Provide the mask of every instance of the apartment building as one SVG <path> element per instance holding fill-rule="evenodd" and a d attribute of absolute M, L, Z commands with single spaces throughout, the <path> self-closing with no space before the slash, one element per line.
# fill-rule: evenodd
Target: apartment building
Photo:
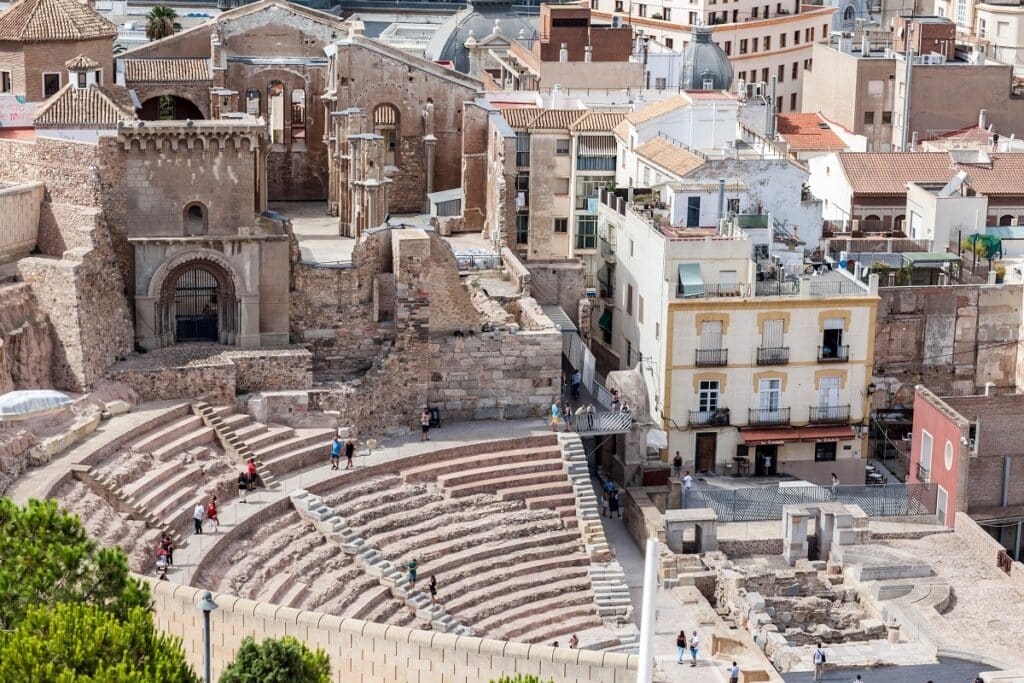
<path fill-rule="evenodd" d="M 827 40 L 832 27 L 833 6 L 815 6 L 780 2 L 768 3 L 749 0 L 727 3 L 710 0 L 683 3 L 676 0 L 654 0 L 648 3 L 625 0 L 592 0 L 596 16 L 608 18 L 617 17 L 636 31 L 673 49 L 683 49 L 695 41 L 698 27 L 707 26 L 711 32 L 710 39 L 721 48 L 731 64 L 735 81 L 751 85 L 751 94 L 756 84 L 774 82 L 776 110 L 780 112 L 802 112 L 802 87 L 803 71 L 810 66 L 813 45 L 818 41 Z"/>
<path fill-rule="evenodd" d="M 863 481 L 864 430 L 871 373 L 878 279 L 866 286 L 841 272 L 796 279 L 758 279 L 751 237 L 734 222 L 725 222 L 720 229 L 677 226 L 667 210 L 650 210 L 650 201 L 632 202 L 618 194 L 604 192 L 599 210 L 600 222 L 615 242 L 615 285 L 594 334 L 597 362 L 618 361 L 622 367 L 639 367 L 647 385 L 651 408 L 669 435 L 666 459 L 679 452 L 691 471 L 770 475 L 785 473 L 820 484 L 829 482 L 833 472 L 846 482 Z"/>

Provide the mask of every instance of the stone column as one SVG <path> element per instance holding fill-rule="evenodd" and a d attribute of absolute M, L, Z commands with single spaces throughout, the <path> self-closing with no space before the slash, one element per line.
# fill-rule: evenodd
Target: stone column
<path fill-rule="evenodd" d="M 158 319 L 159 314 L 158 307 L 158 298 L 154 297 L 135 296 L 135 332 L 136 344 L 147 350 L 153 350 L 161 347 L 161 341 L 159 335 L 160 326 Z"/>
<path fill-rule="evenodd" d="M 795 506 L 785 506 L 783 510 L 782 526 L 783 542 L 783 557 L 790 566 L 795 566 L 797 559 L 806 559 L 808 554 L 807 528 L 808 514 L 805 509 Z"/>
<path fill-rule="evenodd" d="M 434 190 L 434 176 L 435 158 L 436 136 L 429 134 L 423 137 L 425 149 L 426 190 L 426 194 L 431 194 Z M 429 198 L 425 198 L 424 213 L 430 213 Z"/>
<path fill-rule="evenodd" d="M 240 304 L 239 308 L 240 316 L 238 323 L 236 345 L 245 348 L 260 347 L 259 304 L 259 296 L 250 294 L 239 296 Z"/>

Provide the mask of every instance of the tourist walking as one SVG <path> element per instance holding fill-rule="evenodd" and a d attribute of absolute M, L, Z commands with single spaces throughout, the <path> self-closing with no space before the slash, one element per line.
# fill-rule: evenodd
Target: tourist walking
<path fill-rule="evenodd" d="M 257 468 L 255 463 L 255 459 L 251 457 L 248 461 L 247 467 L 248 481 L 248 486 L 249 490 L 254 490 L 257 482 Z"/>
<path fill-rule="evenodd" d="M 682 665 L 687 649 L 687 641 L 685 631 L 681 630 L 677 636 L 676 643 L 678 654 L 677 663 Z"/>
<path fill-rule="evenodd" d="M 559 423 L 559 419 L 561 414 L 561 408 L 560 408 L 557 400 L 552 402 L 551 409 L 551 427 L 553 432 L 557 432 Z"/>
<path fill-rule="evenodd" d="M 579 371 L 575 370 L 572 376 L 571 381 L 571 394 L 574 400 L 578 400 L 580 395 L 581 381 L 581 375 Z"/>
<path fill-rule="evenodd" d="M 826 654 L 821 642 L 819 642 L 813 655 L 814 673 L 814 681 L 821 681 L 823 676 L 824 668 L 826 661 Z"/>
<path fill-rule="evenodd" d="M 219 530 L 219 523 L 217 503 L 217 497 L 213 496 L 206 509 L 206 516 L 212 523 L 212 529 L 213 533 L 217 533 Z"/>
<path fill-rule="evenodd" d="M 336 435 L 332 441 L 330 455 L 331 470 L 338 470 L 342 445 L 340 437 Z"/>
<path fill-rule="evenodd" d="M 680 452 L 676 450 L 676 453 L 672 463 L 672 471 L 674 477 L 679 477 L 682 471 L 681 469 L 683 462 Z"/>
<path fill-rule="evenodd" d="M 194 528 L 196 534 L 203 534 L 202 525 L 205 514 L 205 508 L 201 500 L 196 505 L 193 512 Z"/>
<path fill-rule="evenodd" d="M 601 496 L 600 504 L 602 517 L 608 516 L 610 496 L 610 492 L 607 490 L 603 490 Z"/>
<path fill-rule="evenodd" d="M 737 662 L 733 661 L 731 666 L 729 669 L 729 683 L 739 683 L 740 670 L 738 666 Z"/>
<path fill-rule="evenodd" d="M 160 544 L 160 549 L 166 556 L 168 565 L 173 565 L 173 553 L 174 547 L 170 537 L 166 534 L 162 534 Z"/>
<path fill-rule="evenodd" d="M 594 425 L 596 410 L 595 406 L 591 403 L 587 405 L 586 411 L 588 431 L 594 431 Z"/>
<path fill-rule="evenodd" d="M 347 461 L 346 470 L 353 468 L 353 460 L 355 449 L 355 443 L 353 439 L 349 438 L 346 442 L 344 447 L 345 455 Z"/>
<path fill-rule="evenodd" d="M 683 508 L 687 508 L 689 495 L 692 488 L 693 479 L 689 471 L 687 470 L 683 478 Z"/>
<path fill-rule="evenodd" d="M 833 499 L 835 499 L 837 494 L 837 489 L 839 485 L 839 478 L 835 473 L 831 473 L 831 494 Z"/>
<path fill-rule="evenodd" d="M 699 640 L 698 634 L 696 630 L 694 630 L 689 642 L 690 652 L 692 658 L 691 667 L 696 667 L 697 663 Z"/>
<path fill-rule="evenodd" d="M 617 516 L 620 518 L 622 517 L 621 510 L 621 503 L 618 490 L 610 492 L 609 497 L 609 517 L 613 517 Z"/>
<path fill-rule="evenodd" d="M 611 392 L 612 400 L 611 404 L 611 408 L 613 412 L 619 412 L 621 405 L 618 389 L 612 389 Z"/>
<path fill-rule="evenodd" d="M 579 640 L 578 635 L 574 633 L 570 638 L 569 645 L 570 649 L 578 649 L 579 644 Z"/>
<path fill-rule="evenodd" d="M 245 471 L 241 471 L 238 476 L 237 482 L 238 492 L 242 503 L 247 503 L 247 496 L 249 485 L 249 477 Z"/>
<path fill-rule="evenodd" d="M 437 581 L 435 575 L 431 575 L 429 581 L 428 587 L 431 598 L 431 603 L 432 605 L 436 604 L 437 588 Z"/>
<path fill-rule="evenodd" d="M 430 414 L 428 408 L 424 407 L 422 411 L 420 420 L 421 424 L 421 441 L 430 440 L 429 434 L 430 426 Z"/>
<path fill-rule="evenodd" d="M 418 564 L 415 558 L 412 558 L 407 564 L 409 591 L 415 590 L 415 585 L 417 578 L 417 574 Z"/>

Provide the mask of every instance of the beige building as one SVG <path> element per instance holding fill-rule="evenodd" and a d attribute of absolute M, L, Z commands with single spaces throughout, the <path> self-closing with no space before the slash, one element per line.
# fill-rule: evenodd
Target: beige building
<path fill-rule="evenodd" d="M 794 280 L 757 280 L 751 256 L 752 239 L 731 222 L 719 229 L 674 227 L 665 217 L 605 192 L 600 207 L 601 226 L 614 233 L 618 245 L 614 315 L 599 321 L 600 338 L 627 367 L 639 367 L 647 385 L 652 412 L 668 434 L 667 459 L 679 452 L 691 471 L 761 475 L 789 474 L 821 484 L 828 482 L 833 471 L 846 483 L 863 480 L 864 429 L 871 376 L 878 284 L 868 287 L 840 272 Z"/>

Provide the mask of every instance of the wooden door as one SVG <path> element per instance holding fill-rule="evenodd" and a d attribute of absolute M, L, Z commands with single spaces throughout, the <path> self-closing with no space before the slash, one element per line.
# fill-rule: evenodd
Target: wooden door
<path fill-rule="evenodd" d="M 714 472 L 716 467 L 717 433 L 700 433 L 696 434 L 695 455 L 695 472 Z"/>

